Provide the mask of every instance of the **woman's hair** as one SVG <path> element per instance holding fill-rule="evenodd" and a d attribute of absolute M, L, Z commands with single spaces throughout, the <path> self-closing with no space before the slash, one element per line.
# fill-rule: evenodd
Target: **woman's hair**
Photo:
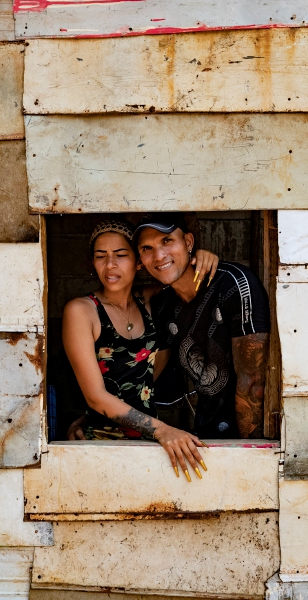
<path fill-rule="evenodd" d="M 132 248 L 132 241 L 134 230 L 134 226 L 128 221 L 124 219 L 114 220 L 116 219 L 106 219 L 98 224 L 93 231 L 89 243 L 89 248 L 92 259 L 94 255 L 94 247 L 95 241 L 99 235 L 109 232 L 113 233 L 117 233 L 123 235 L 127 240 Z"/>

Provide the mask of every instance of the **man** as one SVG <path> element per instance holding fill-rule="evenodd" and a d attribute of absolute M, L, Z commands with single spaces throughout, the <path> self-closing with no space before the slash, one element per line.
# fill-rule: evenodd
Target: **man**
<path fill-rule="evenodd" d="M 142 262 L 150 274 L 166 286 L 152 301 L 152 309 L 155 326 L 159 334 L 160 348 L 178 353 L 181 365 L 193 381 L 198 394 L 198 401 L 195 420 L 195 432 L 201 438 L 261 438 L 263 434 L 263 402 L 269 326 L 269 307 L 266 293 L 260 281 L 247 267 L 234 263 L 220 262 L 213 280 L 206 278 L 198 289 L 195 282 L 195 272 L 191 265 L 190 256 L 194 243 L 194 237 L 188 230 L 184 219 L 180 214 L 164 213 L 152 213 L 142 218 L 135 231 L 134 240 Z"/>

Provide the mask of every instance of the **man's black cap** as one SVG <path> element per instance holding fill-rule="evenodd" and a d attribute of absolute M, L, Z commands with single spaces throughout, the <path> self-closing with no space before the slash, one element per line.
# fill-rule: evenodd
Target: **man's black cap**
<path fill-rule="evenodd" d="M 170 234 L 178 228 L 180 228 L 184 233 L 188 233 L 188 228 L 184 216 L 180 213 L 157 213 L 149 213 L 143 216 L 138 223 L 133 236 L 133 243 L 136 245 L 138 242 L 139 235 L 142 229 L 149 227 L 157 230 L 161 232 L 166 234 Z"/>

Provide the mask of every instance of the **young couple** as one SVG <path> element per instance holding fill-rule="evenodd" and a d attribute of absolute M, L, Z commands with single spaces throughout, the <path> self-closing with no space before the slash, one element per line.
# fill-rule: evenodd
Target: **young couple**
<path fill-rule="evenodd" d="M 169 213 L 154 213 L 143 218 L 136 230 L 126 221 L 105 220 L 97 226 L 90 239 L 90 253 L 102 287 L 83 298 L 77 298 L 66 305 L 63 317 L 63 335 L 64 347 L 88 406 L 88 423 L 98 429 L 115 423 L 126 433 L 139 432 L 157 440 L 167 452 L 178 477 L 178 463 L 190 482 L 187 461 L 201 479 L 199 465 L 206 469 L 198 448 L 204 445 L 197 436 L 170 426 L 156 418 L 153 391 L 153 372 L 157 378 L 166 364 L 172 347 L 178 354 L 182 365 L 193 380 L 199 395 L 195 426 L 196 432 L 202 437 L 261 437 L 264 379 L 267 341 L 269 328 L 266 295 L 259 280 L 247 269 L 240 265 L 220 263 L 217 270 L 218 258 L 210 252 L 200 251 L 196 259 L 191 259 L 194 239 L 181 215 Z M 164 287 L 153 300 L 158 290 L 151 287 L 144 287 L 142 300 L 131 292 L 136 271 L 143 265 Z M 153 306 L 154 325 L 152 319 L 150 302 Z"/>

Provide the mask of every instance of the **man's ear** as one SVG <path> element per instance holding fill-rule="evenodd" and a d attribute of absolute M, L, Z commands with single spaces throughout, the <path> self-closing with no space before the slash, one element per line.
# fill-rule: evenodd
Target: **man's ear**
<path fill-rule="evenodd" d="M 186 243 L 188 252 L 192 251 L 192 250 L 194 246 L 194 236 L 193 234 L 189 232 L 184 234 L 184 238 Z"/>
<path fill-rule="evenodd" d="M 143 264 L 140 259 L 139 257 L 137 260 L 137 270 L 141 270 L 143 268 Z"/>

